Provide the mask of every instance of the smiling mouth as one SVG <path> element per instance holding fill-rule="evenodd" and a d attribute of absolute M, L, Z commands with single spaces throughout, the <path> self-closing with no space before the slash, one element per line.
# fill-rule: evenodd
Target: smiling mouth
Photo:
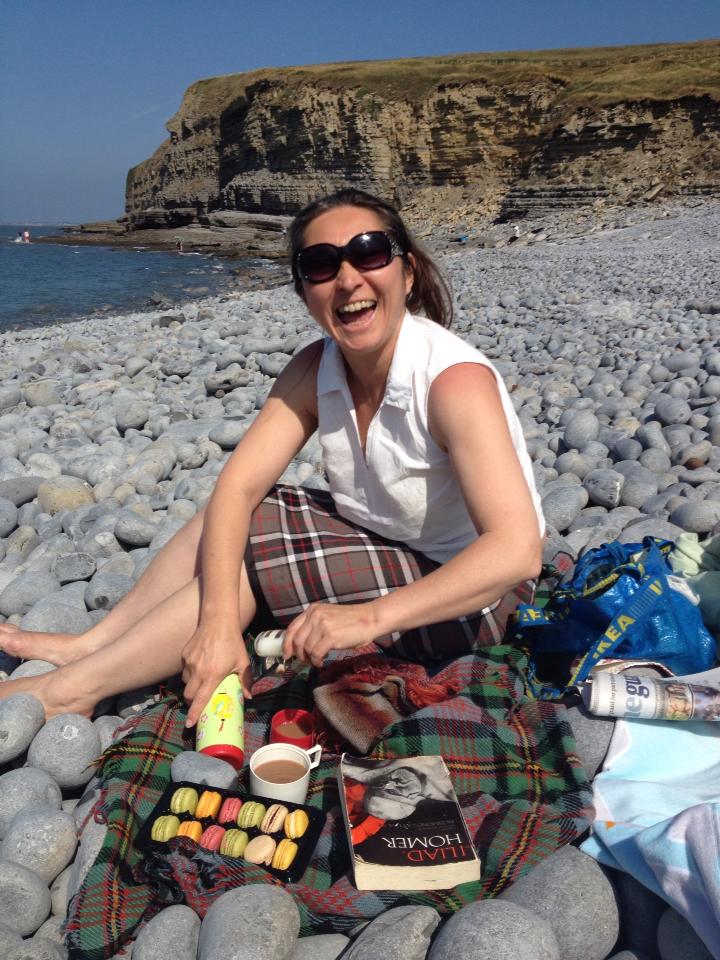
<path fill-rule="evenodd" d="M 375 308 L 378 303 L 374 300 L 361 300 L 339 306 L 335 311 L 338 318 L 344 323 L 356 322 L 367 317 Z"/>

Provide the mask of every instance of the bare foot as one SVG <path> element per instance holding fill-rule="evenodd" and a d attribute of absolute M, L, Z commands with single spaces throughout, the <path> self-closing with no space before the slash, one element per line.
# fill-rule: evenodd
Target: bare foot
<path fill-rule="evenodd" d="M 81 694 L 71 693 L 65 688 L 69 685 L 65 683 L 64 670 L 60 669 L 42 675 L 22 678 L 0 682 L 0 700 L 19 693 L 29 693 L 36 697 L 44 706 L 46 719 L 65 713 L 76 713 L 88 717 L 92 716 L 95 704 L 92 700 Z"/>
<path fill-rule="evenodd" d="M 41 659 L 59 666 L 69 663 L 92 651 L 82 635 L 25 631 L 10 623 L 0 623 L 0 649 L 12 656 L 24 659 Z"/>

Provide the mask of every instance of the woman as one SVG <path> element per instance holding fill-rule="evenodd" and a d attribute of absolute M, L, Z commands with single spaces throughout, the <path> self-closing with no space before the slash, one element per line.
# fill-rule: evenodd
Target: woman
<path fill-rule="evenodd" d="M 182 673 L 192 726 L 219 680 L 236 670 L 249 697 L 251 678 L 243 634 L 259 610 L 268 607 L 276 623 L 287 628 L 284 652 L 320 667 L 327 655 L 376 642 L 411 658 L 447 657 L 500 639 L 508 615 L 520 599 L 529 599 L 540 567 L 543 521 L 521 430 L 504 387 L 484 356 L 444 329 L 451 317 L 447 288 L 429 257 L 418 247 L 391 206 L 361 191 L 345 190 L 310 205 L 296 217 L 289 232 L 295 288 L 325 336 L 296 354 L 277 380 L 266 404 L 225 466 L 208 505 L 163 548 L 130 593 L 95 627 L 78 637 L 28 633 L 0 625 L 0 646 L 12 655 L 43 658 L 62 666 L 56 672 L 0 685 L 0 696 L 27 690 L 41 698 L 48 716 L 69 710 L 89 714 L 100 699 Z M 273 485 L 314 431 L 319 430 L 331 495 Z"/>

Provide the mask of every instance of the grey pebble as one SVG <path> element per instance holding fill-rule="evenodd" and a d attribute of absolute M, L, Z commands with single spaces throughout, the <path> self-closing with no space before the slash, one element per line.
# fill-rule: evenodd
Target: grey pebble
<path fill-rule="evenodd" d="M 89 782 L 93 775 L 95 765 L 100 753 L 100 735 L 90 720 L 78 714 L 68 713 L 53 716 L 38 733 L 30 745 L 28 752 L 28 765 L 44 770 L 51 775 L 62 788 L 73 788 L 81 786 Z"/>
<path fill-rule="evenodd" d="M 60 810 L 62 801 L 62 794 L 60 788 L 53 778 L 46 772 L 29 767 L 22 767 L 8 771 L 0 776 L 0 840 L 4 837 L 13 818 L 23 810 L 43 807 Z"/>
<path fill-rule="evenodd" d="M 0 538 L 6 537 L 15 529 L 18 524 L 18 509 L 13 502 L 6 498 L 0 496 Z"/>
<path fill-rule="evenodd" d="M 156 960 L 162 956 L 171 957 L 175 960 L 196 960 L 201 920 L 188 906 L 177 904 L 165 908 L 158 913 L 144 926 L 140 930 L 136 937 L 133 949 L 134 960 Z"/>
<path fill-rule="evenodd" d="M 22 947 L 23 941 L 23 937 L 15 930 L 5 922 L 0 920 L 0 957 L 7 958 L 11 957 L 16 948 Z"/>
<path fill-rule="evenodd" d="M 23 630 L 46 632 L 58 632 L 72 634 L 81 634 L 91 628 L 92 622 L 84 609 L 80 609 L 77 604 L 71 604 L 58 599 L 57 594 L 39 599 L 22 619 L 20 625 Z"/>
<path fill-rule="evenodd" d="M 13 477 L 0 480 L 0 498 L 7 499 L 17 507 L 31 501 L 37 496 L 38 488 L 44 479 L 39 477 L 21 476 L 23 477 Z"/>
<path fill-rule="evenodd" d="M 96 559 L 87 553 L 74 552 L 58 556 L 53 562 L 51 570 L 53 575 L 62 584 L 78 581 L 84 581 L 90 579 L 96 570 Z"/>
<path fill-rule="evenodd" d="M 0 916 L 3 922 L 16 932 L 24 937 L 30 936 L 37 930 L 50 914 L 51 906 L 50 892 L 44 879 L 37 873 L 18 862 L 0 858 Z"/>
<path fill-rule="evenodd" d="M 230 449 L 234 449 L 247 431 L 252 421 L 247 418 L 226 418 L 220 423 L 212 428 L 209 433 L 209 439 L 220 446 L 223 450 Z"/>
<path fill-rule="evenodd" d="M 583 480 L 583 486 L 587 490 L 590 501 L 594 504 L 609 508 L 613 508 L 619 505 L 622 491 L 625 480 L 624 476 L 616 471 L 604 469 L 598 469 L 589 472 Z"/>
<path fill-rule="evenodd" d="M 197 960 L 290 960 L 299 932 L 300 918 L 293 898 L 284 889 L 262 885 L 251 885 L 230 890 L 214 901 L 202 922 L 198 944 Z"/>
<path fill-rule="evenodd" d="M 237 771 L 229 764 L 222 760 L 193 751 L 184 751 L 177 755 L 171 766 L 171 778 L 173 782 L 189 781 L 223 789 L 233 789 L 237 784 Z"/>
<path fill-rule="evenodd" d="M 496 899 L 477 901 L 466 906 L 447 920 L 441 928 L 428 953 L 428 960 L 564 960 L 553 929 L 549 922 L 531 911 L 511 902 Z"/>
<path fill-rule="evenodd" d="M 10 679 L 17 679 L 25 677 L 39 676 L 52 671 L 56 669 L 56 666 L 50 662 L 38 659 L 30 659 L 22 662 L 10 675 Z"/>
<path fill-rule="evenodd" d="M 8 584 L 0 594 L 0 613 L 7 617 L 13 614 L 25 615 L 38 600 L 58 590 L 60 586 L 59 581 L 49 573 L 35 573 L 29 572 L 22 574 Z"/>
<path fill-rule="evenodd" d="M 614 890 L 602 868 L 594 859 L 573 846 L 567 845 L 557 850 L 500 894 L 500 899 L 521 905 L 549 922 L 555 932 L 563 960 L 604 960 L 616 943 L 619 930 L 619 915 Z"/>
<path fill-rule="evenodd" d="M 615 720 L 610 717 L 602 717 L 592 714 L 582 705 L 567 707 L 566 715 L 576 741 L 578 754 L 589 780 L 592 780 L 602 765 L 614 730 Z"/>
<path fill-rule="evenodd" d="M 70 864 L 55 878 L 50 887 L 51 903 L 52 914 L 62 918 L 66 918 L 69 899 L 68 891 L 69 889 L 69 882 L 72 871 L 72 864 Z"/>
<path fill-rule="evenodd" d="M 701 534 L 710 533 L 720 520 L 720 502 L 707 501 L 689 501 L 673 510 L 669 517 L 669 522 L 676 525 L 686 531 Z"/>
<path fill-rule="evenodd" d="M 105 713 L 98 716 L 92 721 L 100 737 L 100 747 L 102 752 L 111 745 L 118 727 L 122 725 L 124 721 L 122 717 L 110 715 Z"/>
<path fill-rule="evenodd" d="M 425 960 L 431 938 L 440 921 L 440 916 L 434 908 L 423 906 L 400 906 L 386 911 L 370 922 L 353 942 L 345 954 L 346 960 L 375 960 L 379 957 L 392 957 L 396 960 Z"/>
<path fill-rule="evenodd" d="M 0 860 L 7 860 L 22 865 L 38 874 L 48 886 L 71 861 L 77 847 L 77 833 L 73 817 L 64 811 L 45 808 L 21 810 L 11 821 L 0 846 Z"/>
<path fill-rule="evenodd" d="M 350 942 L 349 938 L 340 934 L 319 934 L 317 935 L 300 938 L 295 945 L 295 948 L 289 960 L 338 960 L 342 952 Z"/>
<path fill-rule="evenodd" d="M 77 893 L 86 877 L 89 870 L 95 861 L 101 849 L 107 834 L 107 825 L 90 817 L 83 827 L 78 848 L 74 859 L 71 865 L 71 872 L 68 881 L 67 891 L 70 899 Z M 76 823 L 74 815 L 72 823 Z"/>
<path fill-rule="evenodd" d="M 26 693 L 19 693 L 0 700 L 0 764 L 4 764 L 16 758 L 26 751 L 35 736 L 45 722 L 44 705 L 33 695 Z"/>
<path fill-rule="evenodd" d="M 101 569 L 92 578 L 84 592 L 85 604 L 89 610 L 110 610 L 134 587 L 134 580 L 130 577 L 119 574 L 107 573 Z"/>
<path fill-rule="evenodd" d="M 713 960 L 712 955 L 688 921 L 670 906 L 662 915 L 659 922 L 657 934 L 658 949 L 661 960 Z"/>
<path fill-rule="evenodd" d="M 22 947 L 8 957 L 7 960 L 67 960 L 67 952 L 62 946 L 44 937 L 37 936 L 25 941 Z"/>

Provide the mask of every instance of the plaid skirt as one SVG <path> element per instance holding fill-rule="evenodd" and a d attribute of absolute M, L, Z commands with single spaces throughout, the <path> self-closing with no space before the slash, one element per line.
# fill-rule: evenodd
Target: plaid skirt
<path fill-rule="evenodd" d="M 310 604 L 315 602 L 350 603 L 367 602 L 417 580 L 438 568 L 439 564 L 397 541 L 392 541 L 343 519 L 337 512 L 331 495 L 323 491 L 277 484 L 253 513 L 245 561 L 249 579 L 260 610 L 259 625 L 285 627 Z M 522 582 L 488 607 L 452 620 L 431 624 L 378 639 L 377 643 L 388 654 L 419 662 L 452 657 L 502 643 L 511 616 L 519 603 L 533 603 L 535 580 Z"/>

